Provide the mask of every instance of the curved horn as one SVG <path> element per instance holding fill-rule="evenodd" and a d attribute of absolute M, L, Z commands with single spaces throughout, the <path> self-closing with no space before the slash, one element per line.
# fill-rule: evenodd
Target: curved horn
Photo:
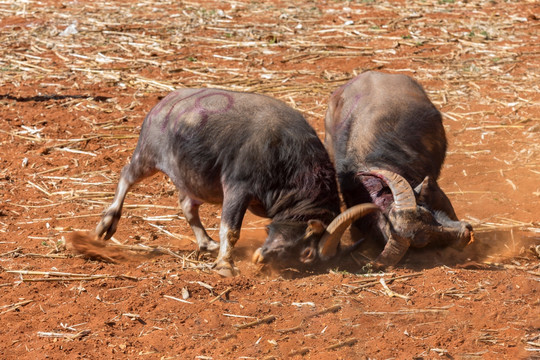
<path fill-rule="evenodd" d="M 399 210 L 409 210 L 416 209 L 417 204 L 415 196 L 412 188 L 408 181 L 400 175 L 391 171 L 379 169 L 370 169 L 370 173 L 377 175 L 382 176 L 387 183 L 392 193 L 394 200 L 395 208 Z"/>
<path fill-rule="evenodd" d="M 339 214 L 328 226 L 319 243 L 319 247 L 318 247 L 321 258 L 327 259 L 335 255 L 341 237 L 347 228 L 356 220 L 374 211 L 379 209 L 377 206 L 371 203 L 367 203 L 354 206 Z"/>
<path fill-rule="evenodd" d="M 410 245 L 410 243 L 407 239 L 401 238 L 390 237 L 386 245 L 380 255 L 376 258 L 375 263 L 384 265 L 385 266 L 392 266 L 397 264 L 403 257 L 407 251 Z"/>

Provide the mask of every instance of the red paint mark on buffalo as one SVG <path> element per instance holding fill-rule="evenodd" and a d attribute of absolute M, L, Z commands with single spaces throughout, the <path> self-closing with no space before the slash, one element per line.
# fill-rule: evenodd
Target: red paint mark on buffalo
<path fill-rule="evenodd" d="M 198 127 L 203 127 L 206 123 L 210 115 L 215 114 L 225 113 L 231 109 L 234 103 L 234 99 L 231 95 L 226 93 L 216 92 L 217 93 L 212 93 L 201 96 L 196 99 L 195 104 L 195 109 L 201 116 L 201 121 Z M 212 97 L 214 96 L 221 96 L 225 98 L 227 102 L 225 106 L 221 108 L 210 110 L 204 107 L 201 103 L 202 100 L 206 98 Z"/>
<path fill-rule="evenodd" d="M 161 128 L 162 132 L 165 130 L 169 122 L 171 113 L 172 113 L 174 109 L 177 105 L 185 100 L 189 99 L 202 93 L 206 91 L 206 89 L 203 89 L 190 95 L 180 99 L 175 102 L 174 104 L 169 110 L 162 124 Z M 193 109 L 192 105 L 191 107 L 187 107 L 180 112 L 177 116 L 176 122 L 177 121 L 186 113 L 190 113 Z"/>
<path fill-rule="evenodd" d="M 160 127 L 161 133 L 165 133 L 166 129 L 170 126 L 172 134 L 175 134 L 179 132 L 182 125 L 181 119 L 188 114 L 195 114 L 200 117 L 196 128 L 201 129 L 206 123 L 210 115 L 226 113 L 234 106 L 234 99 L 232 95 L 222 92 L 208 92 L 210 89 L 202 89 L 186 96 L 181 92 L 174 92 L 170 94 L 154 107 L 150 112 L 147 117 L 145 126 L 150 128 L 155 121 L 159 121 L 161 113 L 164 112 L 165 107 L 171 105 L 163 119 Z M 204 105 L 203 101 L 213 97 L 221 97 L 226 100 L 222 102 L 210 100 L 209 104 Z M 148 141 L 147 137 L 150 136 L 151 131 L 146 131 L 142 140 L 144 142 Z M 175 113 L 178 106 L 185 106 L 179 112 Z M 218 105 L 214 108 L 211 108 L 210 105 Z M 186 102 L 191 99 L 191 103 Z"/>

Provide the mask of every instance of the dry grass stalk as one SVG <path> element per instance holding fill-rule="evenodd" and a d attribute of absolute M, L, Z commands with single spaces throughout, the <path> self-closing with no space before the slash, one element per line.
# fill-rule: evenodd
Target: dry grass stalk
<path fill-rule="evenodd" d="M 448 350 L 444 349 L 436 348 L 432 348 L 429 350 L 435 352 L 440 356 L 444 356 L 444 355 L 448 356 Z"/>
<path fill-rule="evenodd" d="M 122 316 L 126 316 L 127 317 L 131 320 L 133 321 L 137 321 L 144 325 L 146 325 L 146 323 L 139 314 L 127 313 L 123 313 Z"/>
<path fill-rule="evenodd" d="M 46 278 L 24 278 L 20 281 L 25 282 L 52 282 L 56 281 L 60 282 L 81 281 L 89 281 L 101 279 L 103 278 L 98 278 L 90 276 L 86 277 L 68 277 Z"/>
<path fill-rule="evenodd" d="M 384 290 L 384 292 L 387 296 L 392 297 L 398 297 L 403 299 L 407 301 L 410 300 L 410 297 L 403 295 L 397 293 L 391 290 L 387 285 L 384 279 L 385 278 L 380 278 L 379 282 L 380 282 Z"/>
<path fill-rule="evenodd" d="M 350 338 L 350 339 L 343 341 L 333 345 L 327 347 L 325 350 L 332 350 L 340 348 L 346 346 L 351 346 L 357 343 L 358 341 L 358 339 L 354 338 Z"/>
<path fill-rule="evenodd" d="M 452 297 L 463 298 L 468 295 L 472 295 L 477 294 L 482 289 L 480 288 L 476 288 L 469 291 L 466 291 L 454 288 L 452 288 L 441 292 L 441 297 L 447 296 Z"/>
<path fill-rule="evenodd" d="M 23 248 L 17 247 L 16 249 L 0 254 L 0 257 L 3 257 L 11 255 L 15 253 L 20 253 L 22 249 Z"/>
<path fill-rule="evenodd" d="M 62 333 L 48 332 L 39 332 L 37 333 L 38 337 L 62 338 L 63 338 L 67 340 L 75 340 L 81 338 L 90 334 L 92 332 L 89 330 L 83 330 L 75 334 Z"/>
<path fill-rule="evenodd" d="M 164 298 L 172 299 L 173 300 L 184 303 L 189 304 L 193 304 L 193 302 L 178 298 L 173 296 L 167 295 L 163 295 Z"/>
<path fill-rule="evenodd" d="M 220 299 L 221 299 L 221 297 L 229 293 L 233 288 L 231 287 L 229 287 L 226 289 L 209 302 L 211 304 Z"/>
<path fill-rule="evenodd" d="M 492 344 L 496 344 L 498 343 L 500 339 L 496 338 L 493 334 L 493 332 L 484 332 L 478 337 L 477 341 L 480 342 Z"/>
<path fill-rule="evenodd" d="M 39 172 L 35 173 L 34 176 L 39 176 L 50 173 L 62 170 L 65 170 L 69 168 L 68 164 L 63 166 L 60 166 L 52 168 Z"/>
<path fill-rule="evenodd" d="M 245 315 L 241 315 L 225 313 L 222 315 L 229 317 L 239 318 L 252 319 L 256 319 L 256 317 L 252 316 Z"/>
<path fill-rule="evenodd" d="M 452 305 L 440 308 L 417 309 L 403 309 L 398 311 L 386 312 L 363 312 L 363 314 L 368 315 L 375 315 L 379 316 L 384 315 L 407 315 L 419 313 L 447 313 L 449 308 L 453 306 L 454 305 Z"/>
<path fill-rule="evenodd" d="M 238 324 L 232 325 L 238 330 L 253 327 L 258 325 L 272 322 L 276 320 L 276 316 L 272 315 L 270 315 L 261 319 L 253 321 L 248 323 L 242 324 Z"/>
<path fill-rule="evenodd" d="M 303 328 L 304 320 L 302 320 L 300 324 L 294 327 L 285 329 L 281 329 L 275 330 L 278 332 L 282 334 L 291 333 L 302 329 Z"/>
<path fill-rule="evenodd" d="M 149 224 L 149 225 L 157 229 L 167 235 L 176 239 L 180 240 L 185 239 L 189 239 L 191 242 L 196 243 L 196 240 L 189 236 L 188 236 L 177 234 L 172 233 L 164 228 L 164 227 L 150 223 Z"/>
<path fill-rule="evenodd" d="M 396 277 L 394 273 L 374 274 L 373 276 L 391 276 L 387 281 L 390 283 L 394 281 L 398 280 L 402 281 L 407 279 L 416 277 L 424 275 L 424 272 L 419 272 L 417 273 L 409 274 L 397 276 Z M 375 283 L 379 281 L 378 279 L 360 279 L 362 280 L 356 280 L 351 282 L 353 283 L 374 282 L 376 282 Z"/>
<path fill-rule="evenodd" d="M 124 290 L 128 289 L 135 288 L 135 286 L 122 286 L 124 287 L 119 287 L 115 288 L 107 289 L 107 291 L 111 291 Z"/>
<path fill-rule="evenodd" d="M 51 196 L 51 192 L 50 194 L 49 192 L 38 185 L 30 181 L 28 181 L 26 182 L 40 191 L 42 192 L 49 197 Z"/>
<path fill-rule="evenodd" d="M 228 333 L 219 338 L 219 340 L 223 340 L 221 341 L 227 340 L 233 338 L 237 337 L 236 336 L 236 334 L 230 334 Z"/>
<path fill-rule="evenodd" d="M 40 254 L 32 253 L 28 253 L 26 254 L 22 254 L 20 255 L 24 257 L 37 258 L 42 258 L 61 259 L 65 259 L 73 257 L 72 255 L 64 254 Z"/>
<path fill-rule="evenodd" d="M 20 139 L 32 141 L 39 142 L 43 141 L 45 140 L 38 137 L 34 137 L 24 136 L 17 134 L 13 132 L 10 132 L 3 130 L 0 129 L 1 134 L 2 133 L 9 134 L 9 135 Z"/>
<path fill-rule="evenodd" d="M 308 354 L 311 350 L 310 348 L 304 347 L 299 349 L 291 351 L 288 355 L 290 357 L 300 355 L 302 356 Z"/>
<path fill-rule="evenodd" d="M 307 319 L 315 317 L 328 313 L 333 313 L 338 311 L 341 310 L 342 306 L 338 304 L 334 305 L 316 312 L 305 317 Z"/>
<path fill-rule="evenodd" d="M 356 280 L 351 283 L 362 283 L 358 286 L 355 286 L 347 284 L 342 284 L 351 290 L 348 291 L 354 292 L 377 285 L 377 284 L 381 283 L 379 279 L 362 279 L 360 280 Z M 386 274 L 380 274 L 376 276 L 392 275 L 392 277 L 386 281 L 389 283 L 396 281 L 405 281 L 411 278 L 420 276 L 424 274 L 423 272 L 418 272 L 420 273 L 416 273 L 405 275 L 397 276 L 397 277 L 390 273 Z"/>
<path fill-rule="evenodd" d="M 8 309 L 1 312 L 0 311 L 0 315 L 2 315 L 9 312 L 17 310 L 21 307 L 22 307 L 34 301 L 35 300 L 25 300 L 20 302 L 8 305 L 1 306 L 0 309 L 4 309 L 6 308 Z"/>
<path fill-rule="evenodd" d="M 36 281 L 75 281 L 88 280 L 111 279 L 123 279 L 127 280 L 138 281 L 138 278 L 126 275 L 115 275 L 97 274 L 93 275 L 89 274 L 79 274 L 59 272 L 44 272 L 40 271 L 20 270 L 7 270 L 6 273 L 18 274 L 19 276 L 26 275 L 42 275 L 46 276 L 45 278 L 29 279 L 21 279 L 25 282 Z"/>

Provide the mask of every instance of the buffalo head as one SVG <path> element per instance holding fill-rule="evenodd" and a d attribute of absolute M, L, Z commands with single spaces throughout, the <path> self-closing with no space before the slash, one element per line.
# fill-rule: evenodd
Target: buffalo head
<path fill-rule="evenodd" d="M 407 180 L 398 174 L 390 171 L 373 169 L 372 171 L 361 174 L 365 183 L 367 177 L 377 177 L 390 192 L 390 201 L 384 198 L 384 189 L 379 189 L 377 194 L 372 189 L 368 189 L 375 203 L 379 203 L 381 210 L 376 221 L 386 243 L 384 250 L 377 258 L 375 262 L 386 265 L 394 265 L 403 257 L 409 247 L 421 248 L 428 245 L 447 246 L 462 249 L 474 239 L 471 225 L 466 222 L 457 220 L 451 204 L 433 179 L 427 177 L 414 190 Z"/>
<path fill-rule="evenodd" d="M 255 251 L 252 259 L 253 263 L 265 263 L 270 261 L 283 265 L 313 264 L 319 260 L 327 260 L 335 255 L 342 235 L 349 226 L 356 220 L 379 209 L 376 205 L 368 203 L 354 206 L 339 214 L 327 227 L 321 220 L 310 220 L 306 222 L 298 222 L 292 221 L 282 222 L 274 221 L 267 228 L 268 236 L 263 246 Z"/>

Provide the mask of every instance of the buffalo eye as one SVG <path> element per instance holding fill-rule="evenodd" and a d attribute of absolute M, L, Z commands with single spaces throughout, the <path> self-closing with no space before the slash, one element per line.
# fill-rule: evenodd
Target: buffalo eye
<path fill-rule="evenodd" d="M 301 252 L 300 259 L 301 262 L 306 264 L 311 263 L 315 260 L 316 256 L 316 252 L 314 248 L 310 247 L 307 247 Z"/>

